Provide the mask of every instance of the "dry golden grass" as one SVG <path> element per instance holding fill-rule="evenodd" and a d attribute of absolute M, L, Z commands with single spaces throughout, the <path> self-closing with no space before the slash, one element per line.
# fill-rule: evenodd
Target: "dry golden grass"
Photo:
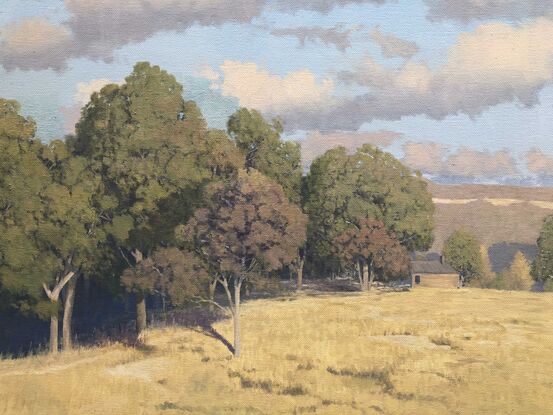
<path fill-rule="evenodd" d="M 234 360 L 220 341 L 194 330 L 175 328 L 149 331 L 146 338 L 147 347 L 141 350 L 115 345 L 49 356 L 0 361 L 0 414 L 34 415 L 91 414 L 412 414 L 553 414 L 553 295 L 470 289 L 464 290 L 420 289 L 404 293 L 341 294 L 318 296 L 301 295 L 296 297 L 248 302 L 243 309 L 243 357 Z M 232 332 L 230 321 L 223 321 L 214 328 L 229 340 Z"/>

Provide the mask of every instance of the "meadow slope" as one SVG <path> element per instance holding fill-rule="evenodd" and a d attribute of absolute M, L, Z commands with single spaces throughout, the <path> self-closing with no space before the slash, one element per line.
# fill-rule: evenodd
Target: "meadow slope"
<path fill-rule="evenodd" d="M 510 292 L 471 289 L 455 290 L 420 289 L 411 292 L 319 295 L 302 295 L 275 299 L 250 301 L 243 308 L 243 357 L 234 360 L 215 332 L 231 341 L 232 328 L 229 320 L 218 322 L 211 333 L 198 329 L 173 328 L 150 330 L 146 336 L 146 346 L 138 349 L 116 344 L 51 356 L 43 355 L 21 359 L 0 361 L 0 414 L 10 415 L 173 414 L 495 414 L 553 414 L 553 294 Z"/>

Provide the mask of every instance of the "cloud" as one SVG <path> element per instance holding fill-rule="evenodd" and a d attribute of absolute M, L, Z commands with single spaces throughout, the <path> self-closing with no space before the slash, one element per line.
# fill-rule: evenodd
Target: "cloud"
<path fill-rule="evenodd" d="M 91 96 L 94 92 L 98 92 L 105 86 L 109 84 L 118 83 L 107 79 L 95 79 L 88 82 L 82 82 L 77 84 L 77 91 L 74 97 L 75 101 L 82 106 L 86 105 L 89 101 Z"/>
<path fill-rule="evenodd" d="M 255 63 L 231 61 L 225 61 L 220 68 L 224 79 L 217 85 L 223 96 L 229 96 L 236 97 L 239 101 L 240 106 L 258 109 L 263 112 L 275 114 L 288 112 L 298 108 L 306 109 L 323 107 L 330 102 L 334 86 L 332 80 L 326 79 L 318 82 L 314 74 L 308 70 L 295 71 L 283 76 L 274 75 L 265 70 L 258 67 Z"/>
<path fill-rule="evenodd" d="M 26 70 L 38 67 L 57 69 L 61 69 L 64 65 L 64 57 L 60 53 L 61 50 L 71 51 L 72 47 L 72 36 L 70 31 L 67 27 L 54 25 L 42 18 L 33 18 L 5 26 L 0 32 L 0 64 L 7 70 L 12 70 L 18 68 Z"/>
<path fill-rule="evenodd" d="M 390 145 L 395 141 L 401 139 L 403 134 L 395 132 L 383 130 L 374 132 L 341 132 L 323 133 L 316 131 L 310 133 L 305 139 L 301 141 L 302 164 L 306 169 L 315 158 L 323 154 L 329 150 L 340 146 L 346 148 L 349 152 L 353 152 L 358 148 L 365 144 L 371 144 L 380 147 L 386 147 Z"/>
<path fill-rule="evenodd" d="M 447 179 L 473 179 L 477 181 L 488 180 L 519 179 L 521 175 L 515 159 L 508 150 L 501 150 L 496 152 L 482 151 L 462 147 L 454 151 L 448 146 L 433 142 L 406 142 L 403 147 L 404 153 L 403 162 L 412 169 L 436 177 L 440 180 Z"/>
<path fill-rule="evenodd" d="M 529 18 L 534 18 L 553 15 L 553 0 L 425 0 L 429 10 L 428 15 L 431 20 L 453 19 L 466 23 L 472 20 L 499 19 L 505 19 L 513 21 L 518 21 Z"/>
<path fill-rule="evenodd" d="M 277 8 L 284 11 L 289 10 L 293 11 L 298 10 L 312 10 L 324 13 L 328 12 L 338 6 L 346 6 L 350 4 L 365 4 L 369 3 L 376 4 L 383 4 L 390 0 L 277 0 L 276 3 Z"/>
<path fill-rule="evenodd" d="M 367 93 L 335 101 L 336 105 L 327 111 L 319 111 L 288 114 L 288 128 L 335 130 L 356 130 L 364 123 L 376 119 L 398 120 L 405 116 L 426 115 L 437 120 L 456 114 L 466 114 L 472 117 L 478 116 L 488 108 L 502 103 L 519 102 L 526 106 L 537 104 L 539 91 L 553 82 L 553 21 L 543 19 L 537 21 L 516 27 L 500 23 L 483 24 L 473 31 L 461 34 L 456 44 L 449 49 L 446 64 L 434 69 L 423 63 L 408 60 L 398 67 L 392 68 L 386 67 L 369 58 L 353 70 L 340 72 L 338 76 L 341 81 L 367 88 Z"/>
<path fill-rule="evenodd" d="M 327 12 L 335 6 L 358 3 L 383 3 L 385 0 L 279 0 L 275 3 L 271 0 L 64 0 L 64 4 L 69 16 L 68 20 L 58 25 L 54 25 L 41 18 L 27 19 L 0 29 L 2 40 L 0 44 L 0 63 L 7 70 L 19 69 L 28 70 L 52 69 L 63 70 L 68 59 L 82 57 L 109 62 L 113 59 L 113 51 L 127 44 L 142 42 L 157 33 L 165 31 L 184 31 L 194 25 L 216 26 L 228 23 L 248 23 L 260 15 L 266 7 L 276 7 L 280 10 L 291 12 L 299 10 L 312 10 L 320 12 Z"/>
<path fill-rule="evenodd" d="M 415 55 L 419 50 L 417 43 L 412 41 L 407 41 L 390 34 L 383 34 L 377 26 L 373 31 L 371 35 L 372 40 L 378 45 L 380 46 L 383 56 L 390 58 L 398 57 L 408 59 Z"/>
<path fill-rule="evenodd" d="M 304 27 L 275 29 L 270 32 L 276 36 L 288 36 L 295 37 L 299 40 L 301 48 L 305 46 L 306 41 L 319 41 L 326 45 L 334 45 L 339 50 L 343 52 L 351 46 L 350 35 L 359 28 L 354 28 L 345 29 L 340 24 L 332 28 L 312 27 Z"/>
<path fill-rule="evenodd" d="M 527 168 L 531 173 L 535 174 L 540 177 L 553 177 L 553 157 L 542 152 L 539 150 L 535 149 L 530 151 L 525 154 L 525 160 L 527 164 Z"/>
<path fill-rule="evenodd" d="M 404 155 L 403 162 L 411 168 L 428 174 L 441 174 L 444 168 L 444 161 L 447 151 L 447 146 L 438 143 L 428 142 L 408 142 L 403 145 Z"/>
<path fill-rule="evenodd" d="M 198 74 L 199 76 L 203 78 L 213 82 L 217 81 L 220 77 L 220 74 L 210 66 L 205 66 Z"/>

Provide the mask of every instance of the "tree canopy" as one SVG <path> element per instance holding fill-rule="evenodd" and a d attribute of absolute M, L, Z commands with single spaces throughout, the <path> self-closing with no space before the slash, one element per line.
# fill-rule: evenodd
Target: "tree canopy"
<path fill-rule="evenodd" d="M 212 190 L 207 207 L 198 209 L 186 225 L 178 227 L 176 231 L 179 239 L 183 241 L 203 259 L 217 280 L 225 288 L 235 326 L 235 355 L 240 355 L 240 291 L 243 283 L 257 276 L 264 276 L 268 272 L 279 269 L 291 263 L 297 257 L 297 248 L 305 241 L 307 219 L 298 207 L 290 202 L 284 193 L 281 186 L 273 182 L 255 170 L 241 171 L 235 179 L 215 185 Z M 228 286 L 231 280 L 234 287 L 234 298 Z"/>
<path fill-rule="evenodd" d="M 245 159 L 244 168 L 249 169 L 255 169 L 275 181 L 282 186 L 285 193 L 293 203 L 300 204 L 301 179 L 302 175 L 300 147 L 298 143 L 282 140 L 281 135 L 283 130 L 281 122 L 276 119 L 268 123 L 258 111 L 241 108 L 230 117 L 228 123 L 228 132 L 244 155 Z"/>
<path fill-rule="evenodd" d="M 363 290 L 367 290 L 371 288 L 374 279 L 377 273 L 380 277 L 391 277 L 400 275 L 408 272 L 409 262 L 409 258 L 406 249 L 399 243 L 394 234 L 387 231 L 385 225 L 380 221 L 371 219 L 367 219 L 360 222 L 359 227 L 351 228 L 340 235 L 335 240 L 335 246 L 338 253 L 348 262 L 358 263 L 362 270 L 361 277 L 361 285 Z"/>
<path fill-rule="evenodd" d="M 467 282 L 474 278 L 478 278 L 481 274 L 483 269 L 482 258 L 480 250 L 480 245 L 475 236 L 463 230 L 457 230 L 449 237 L 444 246 L 443 253 L 446 262 L 459 273 L 462 278 Z"/>
<path fill-rule="evenodd" d="M 532 267 L 532 276 L 537 280 L 546 283 L 553 283 L 553 216 L 546 218 L 543 225 L 537 242 L 538 248 L 538 253 Z"/>
<path fill-rule="evenodd" d="M 314 261 L 321 263 L 331 263 L 334 257 L 333 243 L 336 237 L 351 227 L 358 226 L 365 217 L 383 222 L 387 230 L 394 233 L 401 244 L 408 250 L 423 250 L 429 247 L 432 241 L 433 219 L 434 206 L 425 181 L 420 177 L 412 173 L 390 154 L 382 151 L 370 145 L 363 145 L 355 154 L 349 155 L 343 147 L 330 150 L 313 162 L 306 180 L 306 196 L 305 209 L 310 218 L 308 234 L 308 246 Z"/>

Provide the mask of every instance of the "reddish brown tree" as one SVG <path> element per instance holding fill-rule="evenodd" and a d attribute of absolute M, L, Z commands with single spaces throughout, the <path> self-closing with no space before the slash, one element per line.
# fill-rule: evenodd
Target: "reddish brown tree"
<path fill-rule="evenodd" d="M 236 178 L 223 185 L 216 185 L 213 191 L 207 208 L 199 209 L 187 225 L 177 228 L 177 235 L 180 240 L 188 241 L 209 266 L 214 275 L 214 279 L 224 287 L 228 302 L 228 307 L 233 318 L 234 328 L 234 355 L 238 357 L 241 353 L 240 334 L 240 294 L 243 283 L 267 276 L 267 272 L 277 270 L 291 263 L 297 257 L 298 247 L 302 245 L 306 238 L 306 217 L 297 206 L 290 202 L 280 186 L 251 168 L 249 172 L 241 171 Z"/>
<path fill-rule="evenodd" d="M 149 293 L 161 295 L 165 309 L 166 300 L 174 305 L 181 305 L 188 300 L 203 296 L 206 291 L 209 275 L 204 266 L 203 262 L 192 253 L 172 247 L 159 249 L 146 259 L 141 259 L 135 266 L 127 268 L 122 274 L 122 281 L 129 291 L 135 292 L 139 297 Z M 137 319 L 146 321 L 146 314 Z M 144 327 L 138 331 L 140 337 Z"/>
<path fill-rule="evenodd" d="M 358 270 L 361 288 L 364 291 L 370 290 L 377 274 L 389 276 L 399 275 L 408 270 L 409 260 L 406 249 L 401 245 L 393 233 L 389 233 L 382 222 L 371 219 L 365 219 L 360 223 L 359 227 L 351 228 L 335 238 L 335 248 L 338 254 L 346 261 L 355 263 Z"/>

